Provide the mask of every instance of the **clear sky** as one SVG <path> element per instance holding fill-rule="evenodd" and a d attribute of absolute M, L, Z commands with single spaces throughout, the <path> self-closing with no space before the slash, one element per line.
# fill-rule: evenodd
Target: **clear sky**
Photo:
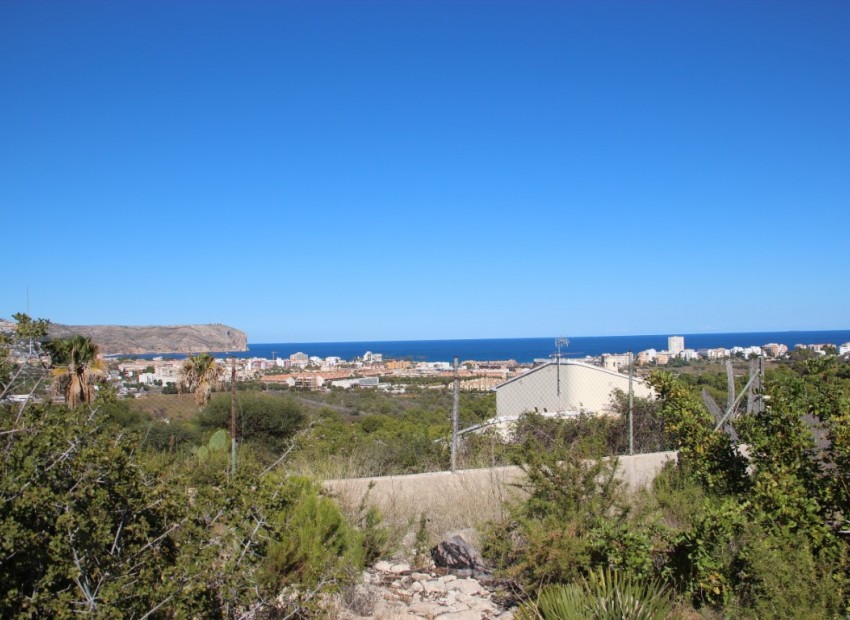
<path fill-rule="evenodd" d="M 408 2 L 5 1 L 0 2 L 0 215 L 4 263 L 0 317 L 25 309 L 29 288 L 30 314 L 66 324 L 135 324 L 226 323 L 247 331 L 250 342 L 507 337 L 848 328 L 850 303 L 850 1 L 833 2 L 598 2 Z"/>

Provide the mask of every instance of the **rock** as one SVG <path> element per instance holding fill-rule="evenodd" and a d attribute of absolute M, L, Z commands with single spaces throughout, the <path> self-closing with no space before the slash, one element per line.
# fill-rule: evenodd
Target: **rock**
<path fill-rule="evenodd" d="M 481 620 L 481 613 L 473 610 L 467 610 L 463 611 L 459 611 L 443 613 L 435 617 L 435 620 Z"/>
<path fill-rule="evenodd" d="M 443 541 L 434 547 L 431 551 L 431 556 L 437 566 L 453 569 L 465 569 L 476 570 L 484 567 L 483 558 L 475 547 L 460 535 L 455 535 Z"/>
<path fill-rule="evenodd" d="M 464 602 L 473 610 L 481 612 L 491 613 L 496 610 L 496 606 L 490 601 L 485 599 L 478 599 L 470 596 L 470 600 Z"/>
<path fill-rule="evenodd" d="M 117 326 L 97 325 L 79 326 L 63 325 L 50 323 L 48 335 L 52 338 L 64 338 L 76 335 L 88 336 L 99 345 L 102 354 L 193 353 L 227 351 L 247 351 L 247 335 L 238 329 L 220 324 L 166 326 Z"/>
<path fill-rule="evenodd" d="M 481 587 L 479 583 L 473 579 L 460 579 L 449 583 L 446 585 L 446 589 L 450 591 L 459 591 L 466 595 L 471 595 L 481 593 Z"/>
<path fill-rule="evenodd" d="M 458 577 L 444 569 L 426 572 L 412 572 L 402 563 L 380 562 L 365 572 L 363 583 L 350 594 L 343 610 L 333 616 L 343 620 L 366 620 L 371 617 L 385 620 L 512 620 L 513 616 L 497 603 L 493 602 L 491 593 L 473 577 Z M 465 576 L 468 571 L 452 571 Z"/>
<path fill-rule="evenodd" d="M 431 594 L 441 595 L 445 593 L 445 589 L 443 584 L 438 581 L 424 581 L 426 582 L 421 582 L 426 593 Z"/>
<path fill-rule="evenodd" d="M 426 617 L 431 618 L 440 613 L 445 611 L 446 608 L 434 602 L 426 601 L 415 601 L 410 605 L 409 610 L 414 613 Z"/>
<path fill-rule="evenodd" d="M 380 601 L 376 603 L 374 611 L 374 617 L 378 617 L 393 618 L 393 620 L 418 620 L 417 616 L 409 612 L 409 609 L 402 603 Z"/>

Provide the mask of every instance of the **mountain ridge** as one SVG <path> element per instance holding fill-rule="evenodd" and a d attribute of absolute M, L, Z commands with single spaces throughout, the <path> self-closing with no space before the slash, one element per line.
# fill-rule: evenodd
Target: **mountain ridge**
<path fill-rule="evenodd" d="M 51 323 L 48 333 L 50 338 L 63 338 L 78 334 L 90 337 L 106 355 L 168 353 L 193 353 L 226 351 L 231 352 L 248 350 L 246 333 L 233 327 L 219 323 L 207 324 L 132 326 L 124 325 L 65 325 Z"/>

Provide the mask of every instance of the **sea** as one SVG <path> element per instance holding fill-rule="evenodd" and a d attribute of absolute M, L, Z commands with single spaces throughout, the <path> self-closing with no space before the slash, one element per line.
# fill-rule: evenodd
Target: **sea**
<path fill-rule="evenodd" d="M 415 361 L 450 361 L 456 356 L 461 360 L 495 361 L 512 359 L 520 363 L 529 363 L 537 359 L 552 357 L 557 350 L 555 337 L 545 338 L 514 338 L 392 341 L 271 343 L 248 343 L 249 350 L 237 352 L 216 352 L 215 356 L 244 358 L 255 357 L 271 359 L 289 356 L 297 351 L 323 358 L 334 356 L 350 361 L 368 352 L 382 354 L 385 359 L 405 359 Z M 567 345 L 561 347 L 562 358 L 596 357 L 606 353 L 638 352 L 647 349 L 666 350 L 668 335 L 684 336 L 686 348 L 692 349 L 760 346 L 770 343 L 786 344 L 791 349 L 797 344 L 831 344 L 836 346 L 850 342 L 850 330 L 817 331 L 751 332 L 583 337 L 570 337 Z M 136 357 L 150 359 L 155 355 L 141 355 Z"/>

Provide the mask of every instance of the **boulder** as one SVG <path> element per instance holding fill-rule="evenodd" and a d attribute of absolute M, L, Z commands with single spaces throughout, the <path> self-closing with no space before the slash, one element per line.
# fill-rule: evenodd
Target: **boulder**
<path fill-rule="evenodd" d="M 484 563 L 482 557 L 477 549 L 461 535 L 457 534 L 444 540 L 431 549 L 431 556 L 436 566 L 454 569 L 462 569 L 479 570 L 484 568 Z"/>

